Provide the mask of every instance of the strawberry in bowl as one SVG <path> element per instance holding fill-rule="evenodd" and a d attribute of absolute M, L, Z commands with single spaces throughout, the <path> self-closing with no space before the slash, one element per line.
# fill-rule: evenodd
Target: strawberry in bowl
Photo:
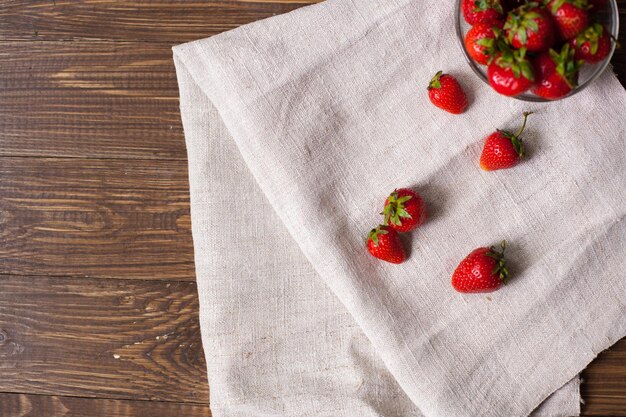
<path fill-rule="evenodd" d="M 531 2 L 512 10 L 508 15 L 504 27 L 506 38 L 512 47 L 516 49 L 524 48 L 529 52 L 541 52 L 547 50 L 553 45 L 555 38 L 554 26 L 550 14 L 536 3 Z"/>
<path fill-rule="evenodd" d="M 551 0 L 547 5 L 547 9 L 552 15 L 560 39 L 567 40 L 574 38 L 588 26 L 589 20 L 587 0 Z"/>
<path fill-rule="evenodd" d="M 478 23 L 494 23 L 503 20 L 504 10 L 500 0 L 462 0 L 462 9 L 464 17 L 467 23 L 474 25 Z"/>
<path fill-rule="evenodd" d="M 497 9 L 489 14 L 494 17 L 485 21 L 466 19 L 462 10 L 463 0 L 457 0 L 456 29 L 460 46 L 471 69 L 497 93 L 523 100 L 537 102 L 555 100 L 569 97 L 583 89 L 599 76 L 607 66 L 615 49 L 618 30 L 618 12 L 616 0 L 546 0 L 540 1 L 500 0 L 499 5 L 503 7 L 501 16 L 497 6 L 490 2 L 491 7 Z M 574 59 L 555 58 L 562 54 L 566 44 L 572 52 Z"/>
<path fill-rule="evenodd" d="M 571 47 L 575 52 L 575 58 L 589 64 L 595 64 L 607 58 L 611 51 L 611 39 L 606 29 L 600 24 L 597 23 L 590 26 L 576 37 L 570 40 L 569 43 Z"/>
<path fill-rule="evenodd" d="M 497 43 L 502 33 L 502 22 L 496 23 L 479 23 L 473 26 L 467 33 L 465 37 L 465 46 L 467 51 L 476 62 L 483 65 L 487 65 L 495 55 L 498 52 Z"/>
<path fill-rule="evenodd" d="M 488 67 L 487 76 L 490 84 L 494 90 L 501 94 L 508 96 L 516 96 L 529 90 L 533 85 L 535 81 L 535 70 L 533 65 L 526 55 L 525 49 L 517 50 L 508 49 L 503 52 L 498 54 Z"/>
<path fill-rule="evenodd" d="M 575 59 L 575 51 L 570 48 L 569 44 L 565 44 L 559 54 L 552 49 L 548 52 L 539 55 L 536 59 L 536 66 L 538 74 L 538 81 L 536 86 L 533 91 L 537 95 L 549 100 L 554 100 L 566 96 L 577 86 L 579 70 L 582 62 Z"/>

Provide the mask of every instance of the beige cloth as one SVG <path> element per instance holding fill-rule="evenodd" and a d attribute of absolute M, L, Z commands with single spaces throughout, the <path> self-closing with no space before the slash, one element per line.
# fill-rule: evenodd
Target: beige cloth
<path fill-rule="evenodd" d="M 175 48 L 183 121 L 188 145 L 193 227 L 203 336 L 211 389 L 212 408 L 216 416 L 526 416 L 555 390 L 575 378 L 543 404 L 537 415 L 566 416 L 579 414 L 577 373 L 601 351 L 626 334 L 626 207 L 625 190 L 626 92 L 609 72 L 581 94 L 556 103 L 531 105 L 499 96 L 472 75 L 455 44 L 451 4 L 410 1 L 332 0 Z M 380 206 L 390 189 L 411 185 L 424 195 L 432 218 L 406 240 L 412 256 L 400 266 L 378 263 L 364 251 L 363 236 L 379 219 Z M 513 281 L 493 295 L 459 295 L 448 283 L 454 267 L 473 247 L 494 244 L 507 238 Z M 483 138 L 496 128 L 514 128 L 525 110 L 535 111 L 526 134 L 530 158 L 514 170 L 485 173 L 476 166 Z M 462 116 L 451 116 L 427 103 L 425 84 L 439 68 L 457 75 L 471 95 L 471 108 Z"/>

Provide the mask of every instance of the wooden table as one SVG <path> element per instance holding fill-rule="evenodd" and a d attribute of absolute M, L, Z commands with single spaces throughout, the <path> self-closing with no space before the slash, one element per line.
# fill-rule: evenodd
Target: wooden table
<path fill-rule="evenodd" d="M 194 1 L 88 0 L 4 0 L 0 10 L 0 416 L 56 417 L 61 416 L 109 417 L 122 416 L 209 416 L 209 393 L 199 331 L 189 210 L 185 147 L 178 106 L 178 93 L 170 47 L 176 44 L 209 36 L 311 3 L 305 0 Z M 626 415 L 626 339 L 594 361 L 584 375 L 585 415 Z M 626 80 L 626 54 L 622 50 L 614 59 L 615 70 Z M 626 22 L 626 0 L 621 0 L 622 22 Z"/>

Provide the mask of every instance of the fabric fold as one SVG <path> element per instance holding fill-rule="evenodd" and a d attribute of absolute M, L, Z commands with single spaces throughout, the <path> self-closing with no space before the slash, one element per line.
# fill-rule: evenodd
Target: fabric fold
<path fill-rule="evenodd" d="M 472 74 L 464 62 L 451 29 L 452 5 L 424 2 L 332 0 L 174 48 L 189 157 L 193 228 L 204 340 L 214 405 L 226 415 L 367 415 L 355 408 L 373 399 L 398 398 L 388 410 L 364 407 L 373 415 L 398 415 L 451 416 L 526 416 L 558 388 L 562 387 L 536 411 L 537 415 L 562 416 L 578 415 L 578 373 L 600 352 L 626 334 L 626 262 L 625 189 L 626 92 L 609 71 L 577 96 L 549 104 L 530 104 L 498 96 Z M 406 239 L 411 252 L 408 262 L 398 266 L 383 264 L 369 257 L 362 244 L 365 233 L 380 221 L 378 214 L 387 193 L 407 185 L 424 195 L 431 219 Z M 457 262 L 475 247 L 494 244 L 506 238 L 514 280 L 493 295 L 459 295 L 448 283 Z M 303 401 L 297 414 L 287 386 L 298 386 L 289 371 L 294 359 L 284 345 L 306 328 L 317 329 L 324 342 L 309 339 L 306 364 L 297 375 L 300 382 L 319 371 L 312 359 L 320 355 L 369 380 L 372 366 L 384 377 L 378 391 L 349 391 L 340 372 L 331 373 L 334 383 L 319 391 L 320 379 L 301 384 Z M 525 136 L 530 158 L 513 170 L 486 173 L 477 168 L 481 139 L 497 128 L 513 128 L 524 110 L 534 110 Z M 251 371 L 237 355 L 252 331 L 267 327 L 278 318 L 283 339 L 279 356 L 274 344 L 272 361 L 254 362 L 259 377 L 274 365 L 268 390 L 251 389 L 259 401 L 247 399 L 242 386 Z M 456 75 L 471 94 L 471 108 L 462 116 L 448 115 L 428 104 L 424 88 L 433 73 L 442 68 Z M 258 300 L 241 286 L 249 284 L 255 295 L 267 285 L 274 302 L 257 309 Z M 350 344 L 320 329 L 351 329 Z M 220 340 L 220 335 L 235 314 L 235 330 Z M 258 338 L 243 355 L 268 347 Z M 334 392 L 332 401 L 311 401 L 323 392 Z M 365 360 L 354 361 L 354 349 L 366 347 Z M 298 292 L 304 288 L 307 302 L 298 304 Z M 329 308 L 320 311 L 314 301 L 319 299 Z M 321 403 L 329 406 L 323 411 L 314 409 Z M 215 240 L 215 229 L 225 239 Z"/>

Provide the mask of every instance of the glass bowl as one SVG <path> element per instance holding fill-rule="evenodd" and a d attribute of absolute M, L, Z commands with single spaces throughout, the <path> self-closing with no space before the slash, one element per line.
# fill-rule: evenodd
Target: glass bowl
<path fill-rule="evenodd" d="M 616 0 L 608 0 L 604 10 L 595 13 L 597 22 L 603 24 L 613 38 L 610 53 L 604 60 L 594 64 L 583 64 L 580 70 L 578 84 L 569 94 L 560 98 L 561 99 L 571 96 L 581 91 L 601 75 L 608 65 L 616 48 L 616 44 L 614 40 L 618 38 L 619 26 L 619 14 Z M 462 51 L 464 57 L 470 67 L 478 77 L 482 79 L 485 83 L 489 84 L 486 72 L 487 67 L 477 63 L 471 58 L 466 49 L 464 41 L 465 35 L 471 27 L 464 19 L 461 8 L 461 0 L 456 0 L 455 9 L 455 26 L 458 43 Z M 528 92 L 512 97 L 524 101 L 539 102 L 547 102 L 552 100 L 545 99 L 529 92 Z"/>

